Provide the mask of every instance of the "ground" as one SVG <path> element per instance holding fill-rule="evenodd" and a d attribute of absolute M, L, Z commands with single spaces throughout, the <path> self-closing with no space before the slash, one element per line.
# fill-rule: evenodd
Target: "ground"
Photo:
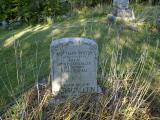
<path fill-rule="evenodd" d="M 151 82 L 151 90 L 158 92 L 160 83 L 160 46 L 160 33 L 156 29 L 156 20 L 158 12 L 160 8 L 158 7 L 150 8 L 152 7 L 141 8 L 141 6 L 133 6 L 135 10 L 136 17 L 135 21 L 123 23 L 123 21 L 117 21 L 117 23 L 112 25 L 107 24 L 106 17 L 106 13 L 109 13 L 110 7 L 98 6 L 96 8 L 92 9 L 85 8 L 79 11 L 74 12 L 73 17 L 69 17 L 64 19 L 60 19 L 60 21 L 52 21 L 47 24 L 29 25 L 25 25 L 21 27 L 14 30 L 4 30 L 0 29 L 0 67 L 1 65 L 0 74 L 0 94 L 1 92 L 0 101 L 0 108 L 5 107 L 9 103 L 14 100 L 24 91 L 38 81 L 48 78 L 50 71 L 50 45 L 51 41 L 59 38 L 66 37 L 85 37 L 96 40 L 99 48 L 99 59 L 98 80 L 103 76 L 99 74 L 102 72 L 101 66 L 104 61 L 107 61 L 104 76 L 109 76 L 113 68 L 117 71 L 113 71 L 118 77 L 123 78 L 129 70 L 139 63 L 140 67 L 134 68 L 133 75 L 137 75 L 142 70 L 140 79 L 144 79 L 149 82 Z M 129 25 L 135 25 L 137 30 L 130 29 Z M 104 87 L 100 80 L 99 84 Z"/>

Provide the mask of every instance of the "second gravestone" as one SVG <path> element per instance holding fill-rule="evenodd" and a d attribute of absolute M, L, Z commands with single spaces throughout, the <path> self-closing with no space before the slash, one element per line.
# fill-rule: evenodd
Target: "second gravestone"
<path fill-rule="evenodd" d="M 54 40 L 51 45 L 51 68 L 52 88 L 52 93 L 55 95 L 63 97 L 79 96 L 82 93 L 89 93 L 100 92 L 100 90 L 97 84 L 96 75 L 97 77 L 97 57 L 98 47 L 95 41 L 89 39 L 83 38 L 63 38 L 58 40 Z"/>
<path fill-rule="evenodd" d="M 135 18 L 135 16 L 133 10 L 131 10 L 127 7 L 129 7 L 129 0 L 113 0 L 113 9 L 112 14 L 117 17 L 120 17 L 127 20 L 134 20 Z"/>
<path fill-rule="evenodd" d="M 129 4 L 129 0 L 113 0 L 113 6 L 116 7 L 117 7 L 121 9 L 128 9 Z"/>

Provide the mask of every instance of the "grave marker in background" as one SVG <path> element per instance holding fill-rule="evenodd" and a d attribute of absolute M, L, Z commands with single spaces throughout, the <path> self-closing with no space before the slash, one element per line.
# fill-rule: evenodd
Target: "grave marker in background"
<path fill-rule="evenodd" d="M 129 7 L 129 0 L 113 0 L 113 11 L 112 12 L 114 16 L 124 18 L 122 19 L 134 20 L 135 18 L 135 16 L 133 10 L 130 10 Z"/>
<path fill-rule="evenodd" d="M 121 9 L 128 9 L 129 4 L 129 0 L 113 0 L 113 6 L 116 7 L 117 7 Z"/>
<path fill-rule="evenodd" d="M 55 95 L 65 97 L 78 96 L 82 93 L 89 93 L 100 92 L 100 90 L 97 84 L 96 75 L 97 77 L 97 61 L 98 47 L 95 41 L 89 39 L 83 38 L 63 38 L 58 40 L 54 40 L 51 44 L 51 68 L 52 88 L 52 93 Z"/>

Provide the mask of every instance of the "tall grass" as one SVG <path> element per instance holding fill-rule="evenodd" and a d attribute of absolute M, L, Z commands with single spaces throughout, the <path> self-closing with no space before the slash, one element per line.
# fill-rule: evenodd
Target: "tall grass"
<path fill-rule="evenodd" d="M 39 120 L 45 119 L 50 120 L 62 120 L 60 119 L 69 120 L 85 120 L 89 119 L 96 120 L 130 120 L 135 119 L 144 120 L 151 119 L 148 112 L 149 108 L 149 102 L 146 101 L 152 93 L 148 93 L 150 86 L 151 82 L 144 79 L 142 75 L 144 67 L 145 62 L 145 55 L 141 55 L 141 56 L 133 66 L 127 69 L 128 70 L 124 72 L 122 68 L 120 72 L 117 72 L 117 62 L 122 56 L 117 56 L 117 50 L 113 51 L 110 66 L 110 71 L 106 73 L 106 67 L 108 67 L 108 58 L 100 59 L 101 63 L 99 64 L 98 81 L 102 88 L 102 93 L 98 94 L 97 93 L 93 94 L 84 94 L 77 98 L 72 98 L 66 99 L 65 103 L 58 104 L 54 104 L 52 100 L 55 98 L 51 94 L 50 84 L 45 83 L 41 84 L 37 84 L 31 89 L 26 92 L 18 99 L 16 99 L 16 104 L 11 107 L 5 114 L 3 114 L 2 118 L 7 119 L 21 119 L 30 120 L 34 119 Z M 37 77 L 39 72 L 36 72 Z M 50 78 L 47 79 L 50 81 Z"/>

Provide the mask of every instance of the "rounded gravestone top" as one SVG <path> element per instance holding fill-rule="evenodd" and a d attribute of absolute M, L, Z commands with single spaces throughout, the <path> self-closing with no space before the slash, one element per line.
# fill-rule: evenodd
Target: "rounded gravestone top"
<path fill-rule="evenodd" d="M 57 39 L 52 41 L 51 46 L 64 45 L 69 43 L 74 44 L 83 44 L 96 45 L 97 47 L 97 43 L 93 40 L 86 38 L 75 37 L 71 37 L 69 38 L 65 38 Z"/>

